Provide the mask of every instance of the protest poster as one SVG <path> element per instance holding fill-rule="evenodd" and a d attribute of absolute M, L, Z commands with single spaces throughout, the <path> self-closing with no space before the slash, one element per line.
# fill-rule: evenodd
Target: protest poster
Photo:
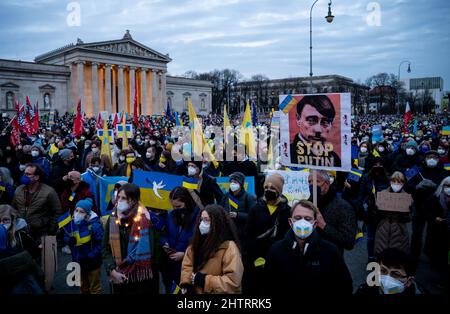
<path fill-rule="evenodd" d="M 372 128 L 372 144 L 374 144 L 378 142 L 382 142 L 383 138 L 382 125 L 374 125 Z"/>
<path fill-rule="evenodd" d="M 300 200 L 307 199 L 310 197 L 309 183 L 308 182 L 309 171 L 290 171 L 272 170 L 268 170 L 266 176 L 276 173 L 280 174 L 284 179 L 283 194 L 288 200 L 290 207 L 296 202 Z"/>
<path fill-rule="evenodd" d="M 386 191 L 382 191 L 377 193 L 376 204 L 379 210 L 395 212 L 409 212 L 412 204 L 413 200 L 410 194 L 406 193 L 393 193 Z"/>
<path fill-rule="evenodd" d="M 109 143 L 114 143 L 114 133 L 112 129 L 108 129 L 108 133 Z M 97 135 L 102 142 L 103 142 L 103 136 L 104 130 L 102 129 L 97 129 Z"/>
<path fill-rule="evenodd" d="M 351 126 L 350 103 L 350 93 L 330 93 L 326 94 L 316 94 L 280 95 L 280 123 L 281 159 L 284 166 L 303 167 L 314 169 L 346 171 L 351 170 Z"/>
<path fill-rule="evenodd" d="M 133 125 L 131 124 L 126 124 L 125 129 L 126 127 L 126 132 L 127 138 L 133 138 Z M 123 129 L 123 125 L 121 124 L 117 124 L 116 127 L 116 133 L 118 138 L 123 138 L 123 134 L 124 130 Z"/>

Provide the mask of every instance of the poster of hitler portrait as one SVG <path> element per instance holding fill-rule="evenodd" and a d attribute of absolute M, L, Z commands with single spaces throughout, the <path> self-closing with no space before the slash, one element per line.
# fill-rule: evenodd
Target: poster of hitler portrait
<path fill-rule="evenodd" d="M 315 169 L 349 171 L 351 167 L 351 100 L 350 93 L 328 93 L 326 94 L 312 94 L 280 95 L 279 109 L 281 113 L 280 120 L 280 140 L 281 160 L 284 166 L 289 166 Z"/>

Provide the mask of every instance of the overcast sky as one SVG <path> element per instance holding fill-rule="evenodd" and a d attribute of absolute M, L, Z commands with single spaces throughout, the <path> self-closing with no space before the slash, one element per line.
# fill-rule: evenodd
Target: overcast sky
<path fill-rule="evenodd" d="M 38 55 L 73 42 L 79 37 L 85 42 L 120 39 L 128 28 L 134 39 L 162 53 L 168 53 L 173 60 L 168 66 L 169 74 L 178 75 L 190 70 L 200 72 L 226 68 L 236 69 L 246 77 L 256 74 L 264 74 L 271 78 L 279 78 L 309 75 L 309 9 L 314 0 L 158 0 L 136 1 L 107 0 L 95 1 L 75 1 L 80 7 L 80 26 L 72 26 L 74 10 L 67 7 L 72 1 L 56 0 L 0 0 L 0 58 L 31 61 Z M 445 89 L 450 91 L 450 0 L 386 0 L 375 2 L 363 0 L 334 0 L 332 6 L 334 21 L 330 25 L 324 18 L 327 14 L 329 0 L 319 0 L 313 10 L 313 75 L 339 74 L 364 82 L 367 77 L 380 72 L 398 73 L 398 65 L 403 60 L 411 60 L 412 73 L 406 73 L 407 65 L 402 66 L 401 77 L 443 76 Z"/>

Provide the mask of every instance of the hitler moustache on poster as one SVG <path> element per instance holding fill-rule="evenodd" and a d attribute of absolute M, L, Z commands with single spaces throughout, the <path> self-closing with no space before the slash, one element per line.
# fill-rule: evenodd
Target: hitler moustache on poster
<path fill-rule="evenodd" d="M 326 94 L 314 94 L 280 95 L 280 130 L 281 158 L 283 165 L 297 167 L 328 170 L 351 171 L 351 100 L 350 93 L 328 93 Z"/>

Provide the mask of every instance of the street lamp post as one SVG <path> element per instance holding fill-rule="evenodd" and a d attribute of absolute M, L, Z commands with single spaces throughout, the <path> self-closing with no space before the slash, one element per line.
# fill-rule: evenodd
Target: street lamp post
<path fill-rule="evenodd" d="M 401 61 L 398 67 L 398 79 L 397 96 L 397 114 L 399 114 L 400 106 L 399 93 L 400 77 L 400 73 L 401 65 L 405 63 L 408 63 L 408 67 L 407 72 L 410 73 L 411 71 L 411 67 L 410 69 L 411 63 L 411 62 L 407 60 Z"/>
<path fill-rule="evenodd" d="M 313 87 L 312 78 L 313 74 L 312 67 L 312 11 L 314 6 L 318 1 L 319 0 L 315 0 L 310 9 L 310 74 L 309 72 L 310 78 L 310 93 L 314 92 L 313 91 Z M 328 15 L 325 17 L 328 23 L 330 23 L 333 21 L 334 17 L 331 12 L 331 7 L 332 1 L 330 0 L 330 2 L 328 4 Z"/>

